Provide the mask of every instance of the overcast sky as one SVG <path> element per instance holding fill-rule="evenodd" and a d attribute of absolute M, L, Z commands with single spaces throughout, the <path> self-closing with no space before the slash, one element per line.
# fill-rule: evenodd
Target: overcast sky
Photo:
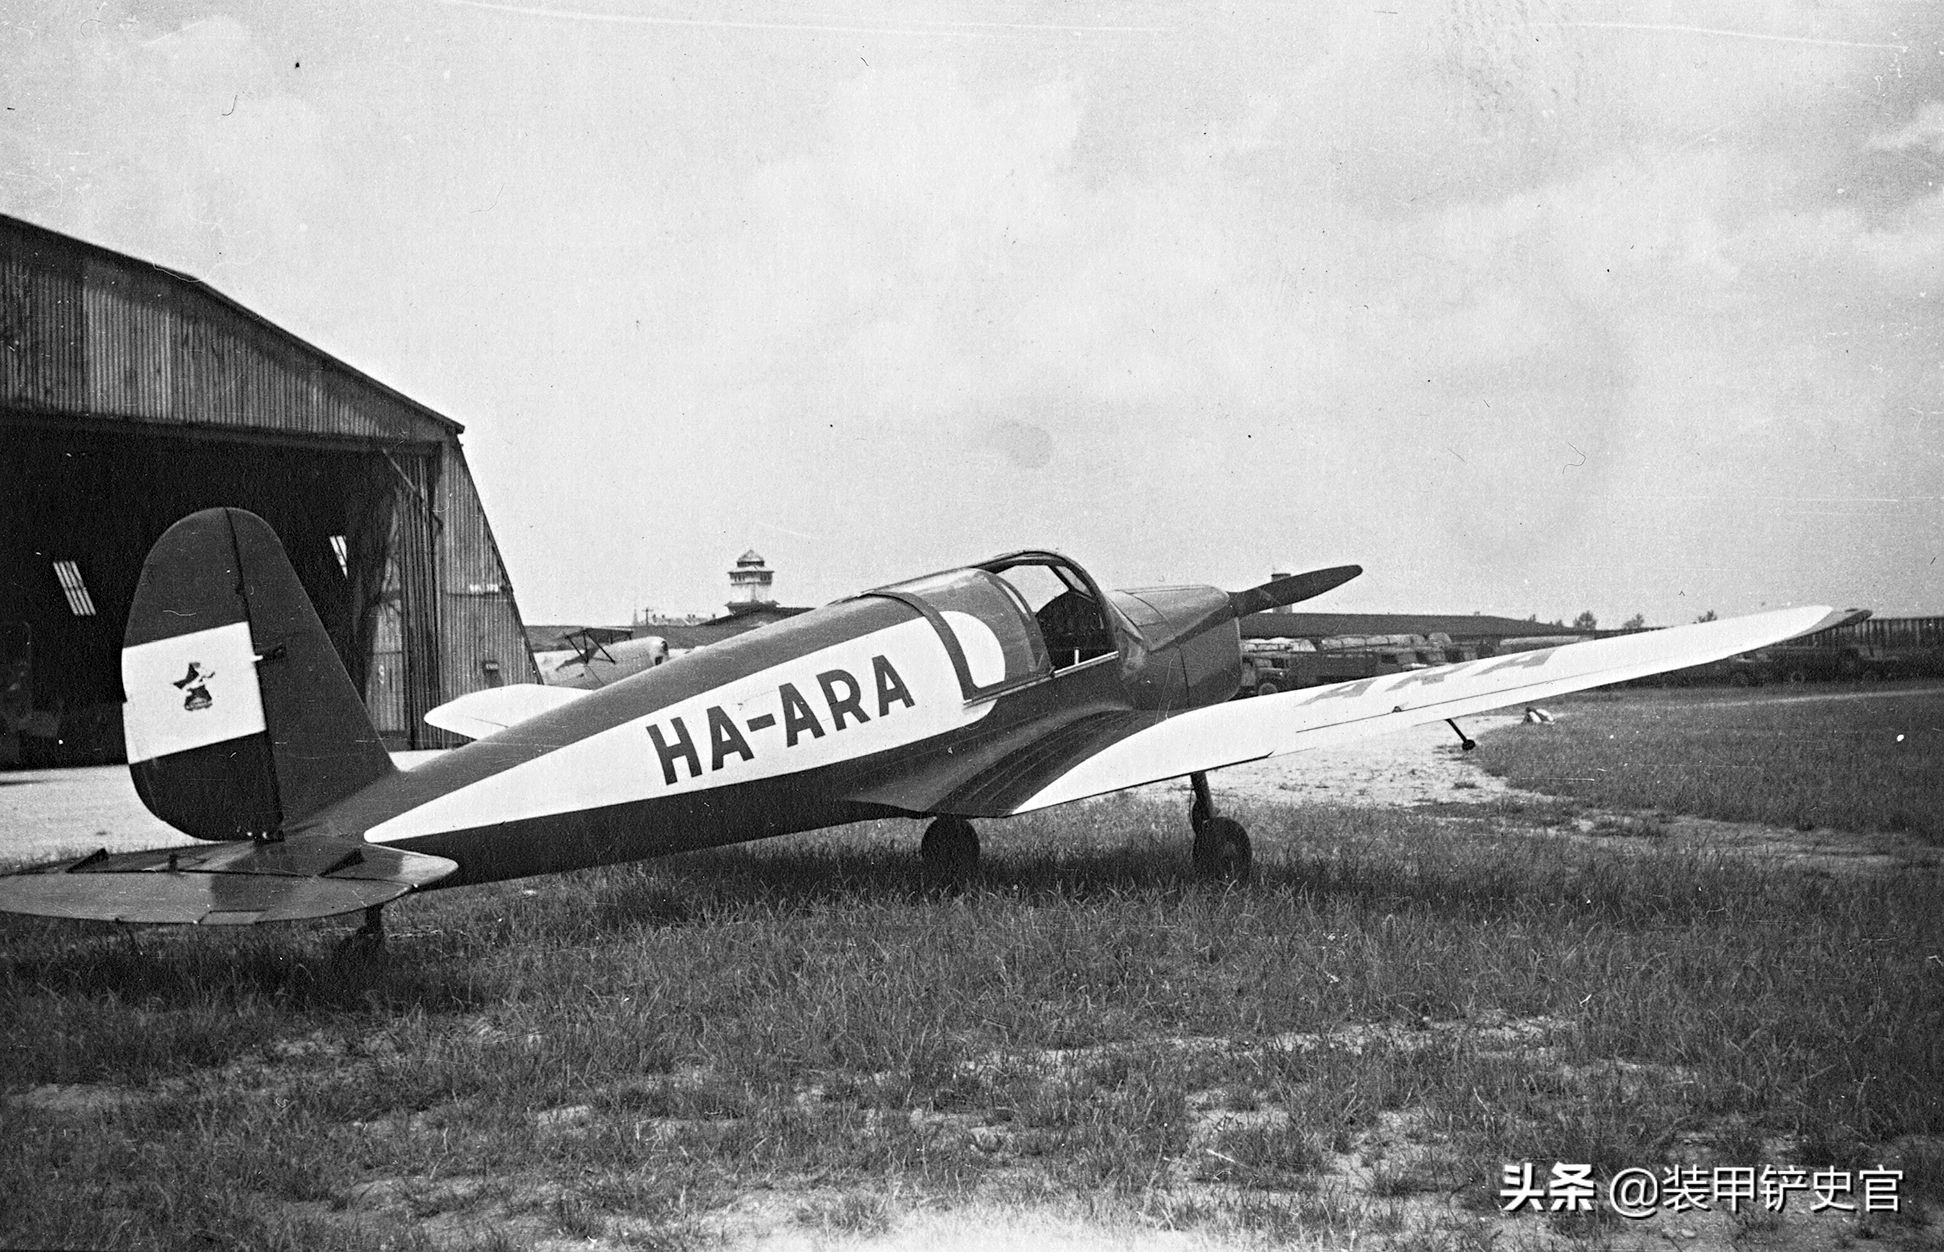
<path fill-rule="evenodd" d="M 528 621 L 623 621 L 634 608 L 715 611 L 733 558 L 752 546 L 771 561 L 785 602 L 808 603 L 1018 546 L 1058 547 L 1113 585 L 1202 581 L 1241 588 L 1282 570 L 1357 561 L 1369 572 L 1311 607 L 1687 619 L 1805 600 L 1944 614 L 1944 7 L 1934 4 L 1248 3 L 692 3 L 670 0 L 475 3 L 47 5 L 0 2 L 0 211 L 182 270 L 455 420 Z"/>

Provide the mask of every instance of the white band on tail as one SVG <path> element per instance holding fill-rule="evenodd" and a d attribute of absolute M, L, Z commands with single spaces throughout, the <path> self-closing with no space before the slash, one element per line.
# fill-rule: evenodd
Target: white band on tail
<path fill-rule="evenodd" d="M 266 725 L 255 669 L 256 659 L 248 623 L 240 622 L 126 648 L 122 651 L 122 672 L 125 696 L 124 717 L 127 759 L 134 763 L 263 732 Z"/>

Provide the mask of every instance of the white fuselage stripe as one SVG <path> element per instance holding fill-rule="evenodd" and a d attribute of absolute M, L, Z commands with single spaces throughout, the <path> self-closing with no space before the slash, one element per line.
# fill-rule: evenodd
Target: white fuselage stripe
<path fill-rule="evenodd" d="M 369 829 L 367 839 L 387 842 L 702 791 L 802 772 L 946 734 L 977 721 L 992 708 L 990 701 L 968 708 L 952 662 L 931 624 L 915 618 L 772 666 L 573 742 L 429 801 Z"/>

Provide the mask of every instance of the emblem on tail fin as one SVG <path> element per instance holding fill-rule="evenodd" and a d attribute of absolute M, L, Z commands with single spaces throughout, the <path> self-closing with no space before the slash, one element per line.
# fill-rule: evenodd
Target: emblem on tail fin
<path fill-rule="evenodd" d="M 175 681 L 172 685 L 185 691 L 184 709 L 192 712 L 208 709 L 214 701 L 208 690 L 207 683 L 216 676 L 216 671 L 205 668 L 199 661 L 189 661 L 188 671 L 182 679 Z"/>

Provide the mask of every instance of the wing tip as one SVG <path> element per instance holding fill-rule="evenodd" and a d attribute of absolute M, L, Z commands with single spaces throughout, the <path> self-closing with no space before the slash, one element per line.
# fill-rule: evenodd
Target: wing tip
<path fill-rule="evenodd" d="M 1829 630 L 1862 622 L 1872 616 L 1872 610 L 1865 608 L 1840 608 L 1823 605 L 1806 605 L 1801 607 L 1805 613 L 1813 612 L 1819 615 L 1810 624 L 1787 638 L 1797 639 Z"/>
<path fill-rule="evenodd" d="M 423 715 L 423 721 L 430 726 L 471 739 L 480 739 L 525 721 L 557 710 L 593 693 L 583 689 L 524 683 L 469 692 L 437 706 Z"/>

